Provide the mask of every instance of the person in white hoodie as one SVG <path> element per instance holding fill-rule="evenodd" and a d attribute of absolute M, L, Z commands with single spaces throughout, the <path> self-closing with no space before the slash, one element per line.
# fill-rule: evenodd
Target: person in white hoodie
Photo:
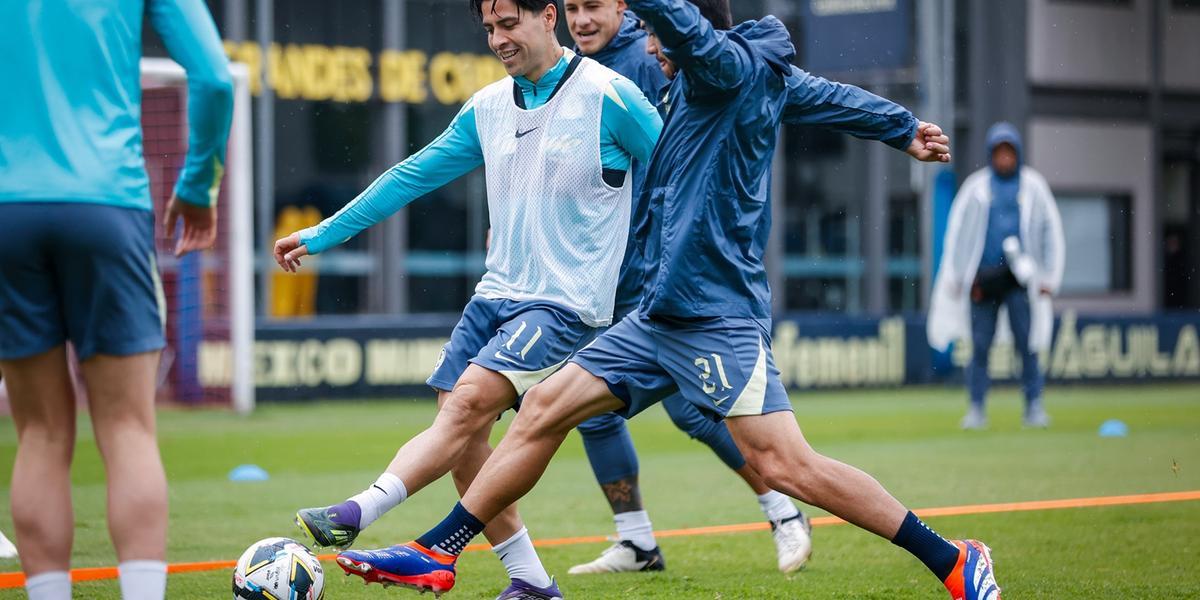
<path fill-rule="evenodd" d="M 1050 347 L 1053 324 L 1051 297 L 1057 293 L 1062 280 L 1065 257 L 1063 229 L 1056 203 L 1044 176 L 1022 162 L 1022 145 L 1019 133 L 1013 125 L 1003 122 L 992 125 L 987 136 L 990 165 L 972 174 L 961 187 L 952 206 L 941 263 L 933 291 L 927 328 L 930 345 L 944 352 L 953 341 L 970 339 L 974 350 L 966 375 L 970 401 L 968 411 L 961 424 L 964 429 L 981 429 L 987 426 L 985 403 L 990 384 L 988 355 L 997 330 L 1005 337 L 1010 331 L 1023 360 L 1022 377 L 1025 405 L 1023 422 L 1026 427 L 1047 428 L 1050 421 L 1042 402 L 1044 380 L 1037 353 Z"/>

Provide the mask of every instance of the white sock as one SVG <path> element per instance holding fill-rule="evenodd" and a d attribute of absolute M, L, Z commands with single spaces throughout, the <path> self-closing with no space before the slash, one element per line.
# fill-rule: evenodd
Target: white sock
<path fill-rule="evenodd" d="M 800 512 L 791 499 L 787 496 L 777 491 L 772 490 L 757 496 L 761 509 L 769 521 L 777 523 L 797 516 Z"/>
<path fill-rule="evenodd" d="M 131 560 L 122 562 L 118 565 L 119 581 L 122 597 L 126 600 L 162 600 L 165 596 L 167 565 L 164 561 L 142 560 Z"/>
<path fill-rule="evenodd" d="M 613 516 L 616 526 L 619 540 L 632 542 L 636 546 L 645 551 L 653 550 L 657 545 L 652 525 L 647 512 L 644 510 L 619 513 Z"/>
<path fill-rule="evenodd" d="M 510 579 L 520 579 L 540 588 L 548 587 L 551 583 L 551 579 L 541 562 L 533 545 L 527 529 L 523 528 L 507 540 L 491 548 L 500 559 L 507 571 Z"/>
<path fill-rule="evenodd" d="M 359 529 L 366 528 L 385 513 L 404 501 L 407 497 L 406 487 L 398 477 L 388 472 L 384 472 L 371 487 L 348 499 L 357 503 L 361 510 Z"/>
<path fill-rule="evenodd" d="M 26 579 L 26 589 L 29 600 L 71 600 L 71 583 L 68 572 L 62 571 L 54 571 L 40 574 Z"/>

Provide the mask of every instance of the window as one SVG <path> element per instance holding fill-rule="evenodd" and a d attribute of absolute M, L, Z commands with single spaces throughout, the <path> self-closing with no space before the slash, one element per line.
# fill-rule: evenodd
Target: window
<path fill-rule="evenodd" d="M 1066 247 L 1066 257 L 1062 293 L 1069 295 L 1094 295 L 1131 290 L 1131 233 L 1130 196 L 1126 194 L 1068 194 L 1057 194 L 1057 202 L 1062 218 Z"/>

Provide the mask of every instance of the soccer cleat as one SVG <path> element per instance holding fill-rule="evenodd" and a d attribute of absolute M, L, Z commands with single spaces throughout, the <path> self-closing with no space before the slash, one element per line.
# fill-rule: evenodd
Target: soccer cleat
<path fill-rule="evenodd" d="M 1050 426 L 1050 417 L 1041 404 L 1040 400 L 1029 403 L 1024 412 L 1022 421 L 1025 428 L 1045 429 Z"/>
<path fill-rule="evenodd" d="M 596 559 L 590 562 L 574 566 L 569 569 L 567 573 L 575 575 L 582 574 L 614 573 L 648 571 L 661 571 L 665 569 L 665 562 L 659 547 L 646 551 L 639 548 L 630 541 L 622 540 L 607 549 Z"/>
<path fill-rule="evenodd" d="M 950 593 L 953 600 L 1001 600 L 1001 591 L 994 578 L 994 570 L 989 548 L 981 542 L 974 540 L 958 540 L 951 543 L 959 548 L 959 557 L 954 569 L 943 583 Z"/>
<path fill-rule="evenodd" d="M 804 567 L 812 553 L 811 525 L 808 519 L 802 512 L 796 516 L 777 523 L 771 522 L 772 534 L 776 545 L 779 570 L 785 573 L 792 573 Z"/>
<path fill-rule="evenodd" d="M 352 545 L 360 531 L 357 525 L 358 516 L 345 515 L 346 521 L 341 520 L 339 510 L 344 505 L 336 505 L 329 507 L 302 509 L 296 513 L 295 522 L 318 546 L 345 549 Z"/>
<path fill-rule="evenodd" d="M 967 414 L 963 418 L 960 423 L 960 427 L 964 430 L 969 431 L 976 431 L 986 429 L 988 424 L 986 415 L 982 408 L 972 405 L 968 410 Z"/>
<path fill-rule="evenodd" d="M 377 550 L 365 551 L 350 550 L 339 553 L 335 560 L 346 573 L 362 577 L 367 584 L 377 582 L 385 586 L 394 585 L 425 592 L 430 591 L 438 596 L 454 587 L 456 557 L 440 554 L 425 548 L 415 542 Z"/>
<path fill-rule="evenodd" d="M 550 585 L 544 588 L 540 588 L 521 579 L 512 579 L 510 584 L 495 600 L 562 600 L 563 597 L 555 581 L 552 578 Z"/>

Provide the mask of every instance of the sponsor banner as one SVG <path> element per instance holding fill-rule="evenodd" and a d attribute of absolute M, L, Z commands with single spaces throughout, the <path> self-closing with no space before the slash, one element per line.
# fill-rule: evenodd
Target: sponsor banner
<path fill-rule="evenodd" d="M 312 321 L 261 326 L 257 333 L 254 364 L 260 401 L 341 398 L 377 398 L 433 395 L 425 384 L 456 321 L 451 317 L 415 317 L 411 318 L 317 319 Z M 970 362 L 970 344 L 958 343 L 950 356 L 951 369 L 934 369 L 938 356 L 926 345 L 924 316 L 899 316 L 880 319 L 834 315 L 798 315 L 776 320 L 773 349 L 783 384 L 794 390 L 879 387 L 961 381 L 961 368 Z M 1081 316 L 1065 312 L 1058 321 L 1052 347 L 1041 355 L 1040 365 L 1050 383 L 1200 380 L 1200 314 L 1167 314 L 1141 318 Z M 198 354 L 198 381 L 205 387 L 229 386 L 232 357 L 227 342 L 202 342 Z M 1019 379 L 1021 362 L 1010 343 L 993 346 L 989 367 L 993 377 L 999 381 Z"/>

